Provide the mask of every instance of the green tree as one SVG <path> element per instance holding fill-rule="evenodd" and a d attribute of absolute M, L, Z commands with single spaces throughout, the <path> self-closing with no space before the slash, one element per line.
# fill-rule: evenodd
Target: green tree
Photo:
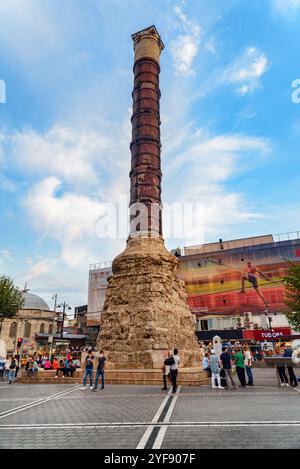
<path fill-rule="evenodd" d="M 0 277 L 0 333 L 1 331 L 3 319 L 10 318 L 17 316 L 18 311 L 22 306 L 24 301 L 22 295 L 22 291 L 14 285 L 13 280 L 9 277 L 4 275 Z"/>
<path fill-rule="evenodd" d="M 289 267 L 288 275 L 285 277 L 284 282 L 286 289 L 286 304 L 291 308 L 291 312 L 286 313 L 288 319 L 294 330 L 300 331 L 300 264 L 295 264 L 288 261 Z"/>

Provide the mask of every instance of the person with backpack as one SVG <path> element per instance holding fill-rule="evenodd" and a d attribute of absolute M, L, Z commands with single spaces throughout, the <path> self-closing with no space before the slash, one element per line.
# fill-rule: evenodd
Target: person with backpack
<path fill-rule="evenodd" d="M 97 390 L 99 378 L 101 375 L 101 388 L 103 391 L 104 387 L 104 371 L 106 358 L 103 351 L 100 351 L 98 362 L 97 372 L 96 373 L 95 384 L 93 390 L 94 391 L 96 392 Z"/>
<path fill-rule="evenodd" d="M 14 378 L 16 381 L 17 377 L 20 367 L 20 355 L 15 355 L 16 366 Z"/>
<path fill-rule="evenodd" d="M 92 391 L 93 387 L 93 372 L 94 356 L 91 350 L 89 350 L 88 354 L 85 360 L 84 370 L 84 374 L 83 385 L 80 389 L 82 390 L 86 390 L 87 389 L 86 386 L 87 378 L 89 375 L 90 384 L 90 388 Z"/>
<path fill-rule="evenodd" d="M 211 350 L 210 364 L 211 370 L 211 374 L 212 388 L 214 389 L 218 388 L 219 389 L 226 389 L 221 385 L 220 370 L 220 365 L 218 357 L 217 357 L 214 349 Z M 215 382 L 217 379 L 217 383 L 218 385 L 217 387 Z"/>
<path fill-rule="evenodd" d="M 15 378 L 15 374 L 17 365 L 16 361 L 13 355 L 11 355 L 10 358 L 9 367 L 8 365 L 9 372 L 8 374 L 9 384 L 12 384 Z"/>
<path fill-rule="evenodd" d="M 222 354 L 220 355 L 220 359 L 223 370 L 225 374 L 226 386 L 229 389 L 236 389 L 237 387 L 236 383 L 233 377 L 232 370 L 231 360 L 231 356 L 226 346 L 222 348 Z"/>

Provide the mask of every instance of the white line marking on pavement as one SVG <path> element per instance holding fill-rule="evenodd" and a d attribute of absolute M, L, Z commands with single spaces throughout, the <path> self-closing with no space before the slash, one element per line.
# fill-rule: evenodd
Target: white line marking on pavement
<path fill-rule="evenodd" d="M 163 425 L 160 429 L 152 448 L 155 449 L 160 449 L 164 439 L 167 429 L 167 425 Z M 181 386 L 179 386 L 177 391 L 174 397 L 163 422 L 165 424 L 169 423 L 174 409 L 180 392 Z"/>
<path fill-rule="evenodd" d="M 54 424 L 4 424 L 0 425 L 0 429 L 14 430 L 35 429 L 57 429 L 55 430 L 64 429 L 72 429 L 77 428 L 81 429 L 94 428 L 134 428 L 150 426 L 154 428 L 159 427 L 167 428 L 172 427 L 182 427 L 180 428 L 189 427 L 203 427 L 207 428 L 212 427 L 254 427 L 258 426 L 271 427 L 291 427 L 300 426 L 300 421 L 257 421 L 247 422 L 242 422 L 160 422 L 155 423 L 145 422 L 132 422 L 90 423 L 76 423 Z M 158 448 L 153 448 L 154 449 L 160 449 Z"/>
<path fill-rule="evenodd" d="M 160 406 L 152 420 L 152 424 L 153 423 L 157 422 L 168 400 L 172 390 L 172 387 L 171 387 L 168 392 L 166 396 Z"/>
<path fill-rule="evenodd" d="M 141 439 L 136 448 L 137 449 L 144 449 L 145 446 L 154 428 L 153 424 L 157 422 L 168 400 L 172 390 L 172 386 L 168 392 L 166 396 L 162 402 L 160 406 L 152 420 L 151 424 L 149 425 Z"/>
<path fill-rule="evenodd" d="M 33 407 L 43 403 L 48 402 L 48 401 L 72 392 L 79 389 L 81 386 L 79 385 L 74 388 L 69 389 L 55 394 L 47 397 L 45 397 L 31 403 L 25 404 L 23 405 L 0 413 L 0 419 L 1 419 L 14 414 Z"/>

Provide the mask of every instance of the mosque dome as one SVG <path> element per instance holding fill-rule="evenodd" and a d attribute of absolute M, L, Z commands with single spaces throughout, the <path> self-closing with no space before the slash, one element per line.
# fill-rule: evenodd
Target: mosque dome
<path fill-rule="evenodd" d="M 26 292 L 23 292 L 24 303 L 22 307 L 22 309 L 41 310 L 45 311 L 49 311 L 50 309 L 46 302 L 40 297 L 34 294 L 24 291 Z"/>

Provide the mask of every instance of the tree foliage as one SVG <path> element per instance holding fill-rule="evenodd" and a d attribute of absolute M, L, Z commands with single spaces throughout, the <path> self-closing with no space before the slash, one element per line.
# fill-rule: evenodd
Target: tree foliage
<path fill-rule="evenodd" d="M 6 318 L 11 318 L 16 316 L 19 310 L 22 306 L 24 301 L 22 295 L 22 291 L 14 285 L 13 280 L 9 277 L 4 275 L 0 277 L 0 321 Z"/>
<path fill-rule="evenodd" d="M 286 289 L 286 304 L 291 308 L 291 312 L 286 313 L 288 319 L 294 330 L 300 331 L 300 264 L 295 264 L 289 261 L 289 268 L 288 275 L 285 277 L 284 282 Z"/>

